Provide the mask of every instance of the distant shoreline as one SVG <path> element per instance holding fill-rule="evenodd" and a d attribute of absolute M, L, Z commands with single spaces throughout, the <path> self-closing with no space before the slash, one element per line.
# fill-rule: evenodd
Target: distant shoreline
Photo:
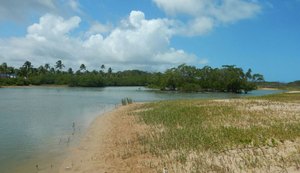
<path fill-rule="evenodd" d="M 113 86 L 97 87 L 71 87 L 67 85 L 39 85 L 17 86 L 12 85 L 10 86 L 0 86 L 0 88 L 97 88 L 114 87 L 147 87 L 145 86 Z M 279 88 L 273 88 L 264 87 L 260 88 L 255 89 L 257 90 L 282 90 Z M 205 91 L 204 93 L 215 93 L 215 91 Z M 165 91 L 162 92 L 171 92 L 167 90 Z M 181 92 L 186 93 L 183 91 L 178 91 L 176 92 Z M 196 93 L 202 93 L 204 92 L 193 92 Z M 223 93 L 227 93 L 227 92 L 220 92 Z M 154 89 L 152 90 L 156 90 L 158 89 Z M 231 92 L 228 92 L 228 94 L 229 93 Z M 255 91 L 254 89 L 253 91 Z M 238 92 L 237 94 L 239 94 Z"/>
<path fill-rule="evenodd" d="M 11 85 L 13 86 L 1 86 L 1 88 L 40 88 L 38 87 L 43 88 L 67 88 L 70 86 L 64 85 L 35 85 L 21 86 L 15 86 Z"/>
<path fill-rule="evenodd" d="M 256 90 L 281 90 L 278 88 L 274 88 L 264 87 L 260 88 L 260 87 Z"/>

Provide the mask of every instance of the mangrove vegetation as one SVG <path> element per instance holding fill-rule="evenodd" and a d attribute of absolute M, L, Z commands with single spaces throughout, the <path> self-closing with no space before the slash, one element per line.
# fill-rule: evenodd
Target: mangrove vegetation
<path fill-rule="evenodd" d="M 232 92 L 237 93 L 246 92 L 256 89 L 258 83 L 265 81 L 263 75 L 259 74 L 252 74 L 252 70 L 250 69 L 245 72 L 240 68 L 233 65 L 225 65 L 220 68 L 214 68 L 207 66 L 200 68 L 183 64 L 174 68 L 168 69 L 164 72 L 149 72 L 138 70 L 132 70 L 118 71 L 114 72 L 112 68 L 104 65 L 99 65 L 99 68 L 91 71 L 87 70 L 87 66 L 84 64 L 79 65 L 78 69 L 66 68 L 62 61 L 59 60 L 52 66 L 48 63 L 35 68 L 31 62 L 27 61 L 19 68 L 15 68 L 4 63 L 0 64 L 0 86 L 7 86 L 42 85 L 66 85 L 72 87 L 94 87 L 117 86 L 146 86 L 163 90 L 172 91 L 184 91 L 188 92 L 192 91 L 196 92 L 203 91 Z"/>

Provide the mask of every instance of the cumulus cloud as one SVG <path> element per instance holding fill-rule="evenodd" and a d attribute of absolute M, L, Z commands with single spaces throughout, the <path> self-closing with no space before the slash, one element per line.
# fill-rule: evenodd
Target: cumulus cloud
<path fill-rule="evenodd" d="M 91 26 L 87 32 L 85 32 L 85 36 L 88 37 L 92 35 L 100 33 L 101 34 L 105 34 L 110 32 L 113 28 L 112 24 L 103 24 L 99 22 L 93 22 L 91 25 Z"/>
<path fill-rule="evenodd" d="M 259 3 L 254 0 L 171 0 L 173 1 L 165 0 L 153 0 L 156 5 L 167 13 L 168 15 L 173 16 L 185 15 L 189 17 L 188 21 L 183 24 L 180 30 L 182 35 L 201 35 L 206 33 L 212 30 L 216 25 L 224 24 L 233 23 L 237 21 L 250 18 L 256 15 L 261 9 Z"/>
<path fill-rule="evenodd" d="M 27 33 L 25 37 L 4 39 L 0 39 L 0 56 L 1 62 L 6 62 L 21 65 L 26 60 L 32 61 L 34 64 L 55 63 L 58 59 L 62 59 L 66 66 L 78 67 L 80 63 L 84 63 L 91 68 L 98 68 L 101 64 L 105 64 L 111 66 L 115 69 L 122 69 L 122 65 L 126 65 L 126 68 L 161 69 L 181 64 L 182 63 L 197 64 L 197 57 L 193 54 L 189 54 L 182 50 L 178 50 L 170 47 L 170 40 L 174 33 L 173 27 L 174 21 L 166 19 L 146 19 L 144 13 L 137 11 L 132 11 L 128 18 L 124 19 L 119 26 L 111 29 L 106 35 L 102 34 L 101 26 L 92 26 L 87 32 L 89 32 L 88 37 L 75 36 L 71 32 L 78 27 L 81 21 L 80 17 L 75 16 L 67 19 L 51 14 L 47 14 L 41 17 L 38 23 L 33 24 L 27 28 Z"/>

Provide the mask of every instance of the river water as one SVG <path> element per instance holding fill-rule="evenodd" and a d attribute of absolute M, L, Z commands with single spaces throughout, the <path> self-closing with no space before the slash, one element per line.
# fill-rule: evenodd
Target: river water
<path fill-rule="evenodd" d="M 61 159 L 63 159 L 69 148 L 77 144 L 81 135 L 83 134 L 93 119 L 100 114 L 113 109 L 116 105 L 120 104 L 122 98 L 128 97 L 138 102 L 142 102 L 164 100 L 174 99 L 211 98 L 235 98 L 247 96 L 257 96 L 275 93 L 282 91 L 260 90 L 254 91 L 246 95 L 242 94 L 216 93 L 183 93 L 154 91 L 141 87 L 117 87 L 95 88 L 65 88 L 43 87 L 26 87 L 22 88 L 0 88 L 0 173 L 12 173 L 19 172 L 23 173 L 40 172 L 55 172 Z"/>

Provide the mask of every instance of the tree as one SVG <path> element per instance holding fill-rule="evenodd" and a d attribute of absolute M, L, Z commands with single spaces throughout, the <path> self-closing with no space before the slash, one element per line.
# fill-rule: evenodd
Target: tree
<path fill-rule="evenodd" d="M 38 70 L 38 74 L 45 74 L 47 70 L 46 70 L 44 66 L 38 66 L 40 67 L 36 70 Z"/>
<path fill-rule="evenodd" d="M 0 64 L 0 71 L 1 73 L 5 73 L 6 74 L 7 73 L 7 69 L 8 69 L 7 63 L 4 62 L 4 64 L 3 62 L 1 66 Z"/>
<path fill-rule="evenodd" d="M 113 68 L 109 67 L 108 72 L 108 74 L 112 74 L 112 69 Z"/>
<path fill-rule="evenodd" d="M 80 70 L 81 72 L 86 71 L 86 66 L 83 64 L 80 65 Z"/>
<path fill-rule="evenodd" d="M 59 71 L 60 71 L 65 67 L 61 60 L 58 60 L 56 63 L 56 64 L 55 68 Z"/>
<path fill-rule="evenodd" d="M 252 77 L 254 82 L 264 82 L 264 76 L 260 74 L 256 73 L 258 74 L 253 74 L 253 76 Z"/>
<path fill-rule="evenodd" d="M 102 71 L 103 70 L 105 69 L 105 65 L 103 63 L 101 66 Z"/>
<path fill-rule="evenodd" d="M 55 70 L 52 66 L 50 69 L 50 73 L 54 74 L 55 72 Z"/>
<path fill-rule="evenodd" d="M 48 72 L 50 68 L 50 64 L 48 63 L 47 62 L 44 66 L 44 67 Z"/>
<path fill-rule="evenodd" d="M 32 69 L 33 67 L 30 61 L 26 61 L 20 69 L 20 75 L 26 77 L 27 79 L 32 72 Z"/>
<path fill-rule="evenodd" d="M 252 73 L 251 75 L 252 71 L 253 70 L 249 69 L 248 70 L 245 75 L 247 79 L 248 80 L 252 80 Z"/>
<path fill-rule="evenodd" d="M 73 72 L 72 68 L 69 68 L 68 71 L 69 74 L 73 74 Z"/>

